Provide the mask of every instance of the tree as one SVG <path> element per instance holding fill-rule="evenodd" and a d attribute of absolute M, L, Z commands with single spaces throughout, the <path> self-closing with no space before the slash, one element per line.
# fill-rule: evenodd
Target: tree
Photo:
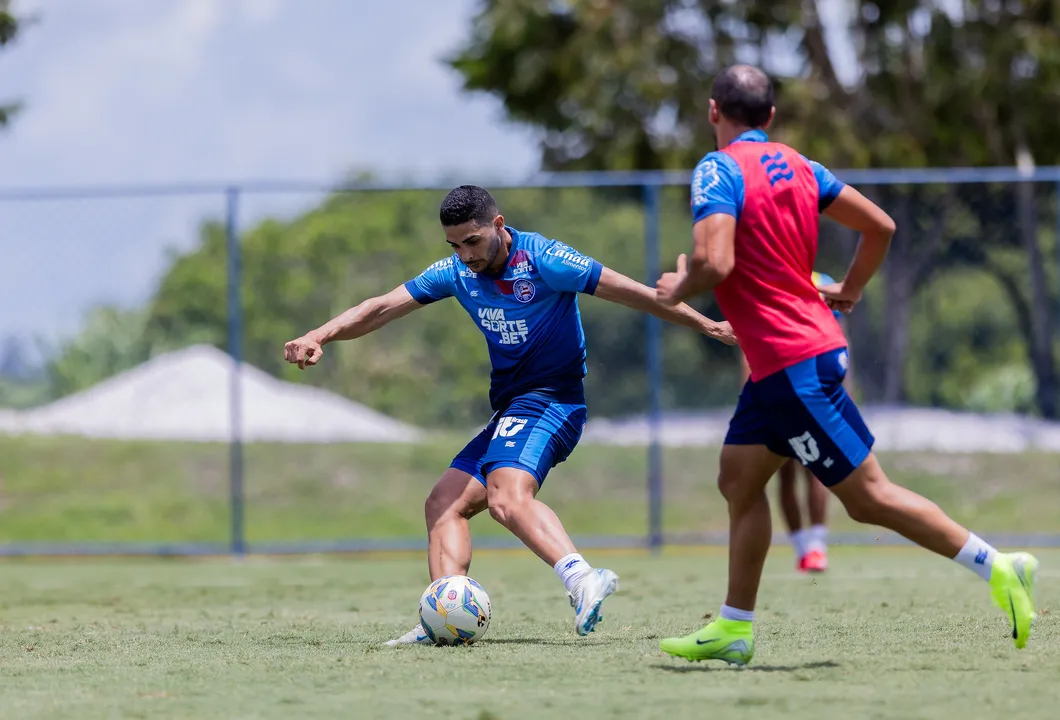
<path fill-rule="evenodd" d="M 146 312 L 123 310 L 112 307 L 99 307 L 87 313 L 85 327 L 77 337 L 63 346 L 62 351 L 48 363 L 47 371 L 53 396 L 58 397 L 87 388 L 99 381 L 117 373 L 135 367 L 150 358 L 151 350 L 145 338 Z"/>
<path fill-rule="evenodd" d="M 714 68 L 740 57 L 761 63 L 778 78 L 781 138 L 807 149 L 807 153 L 835 166 L 1013 163 L 1019 139 L 1004 101 L 1049 110 L 1057 98 L 1036 99 L 1023 82 L 995 69 L 1034 45 L 1037 78 L 1053 78 L 1057 45 L 1041 40 L 1041 4 L 1021 5 L 1031 16 L 1010 26 L 1019 43 L 992 39 L 971 11 L 955 20 L 925 2 L 891 3 L 883 10 L 868 3 L 847 3 L 854 17 L 849 35 L 863 73 L 854 82 L 840 82 L 813 2 L 704 2 L 653 0 L 492 1 L 483 3 L 471 41 L 454 59 L 469 87 L 500 94 L 512 117 L 543 129 L 543 162 L 550 168 L 690 167 L 712 143 L 702 109 Z M 370 295 L 387 291 L 447 253 L 437 225 L 438 192 L 339 193 L 292 221 L 265 221 L 243 234 L 245 358 L 284 379 L 321 385 L 395 416 L 423 425 L 467 427 L 483 420 L 489 367 L 482 336 L 455 302 L 442 302 L 354 343 L 333 346 L 324 365 L 303 374 L 281 361 L 282 343 Z M 1033 212 L 1023 215 L 1023 232 L 1013 232 L 1021 208 L 1045 207 L 1043 199 L 1002 187 L 866 187 L 898 217 L 900 230 L 881 283 L 870 285 L 867 304 L 852 317 L 850 333 L 871 400 L 895 398 L 950 407 L 1025 409 L 1026 372 L 1011 372 L 1039 326 L 1026 249 L 1036 224 Z M 175 257 L 143 315 L 102 316 L 55 359 L 79 387 L 100 380 L 139 358 L 197 341 L 226 347 L 225 238 L 221 224 L 206 222 L 194 250 Z M 496 195 L 510 224 L 565 240 L 632 277 L 643 277 L 643 211 L 626 190 L 618 195 L 584 189 L 506 190 Z M 617 416 L 644 410 L 644 316 L 591 298 L 581 299 L 589 352 L 587 388 L 595 417 Z M 666 329 L 665 403 L 669 407 L 710 407 L 733 402 L 738 371 L 732 350 L 699 339 L 687 331 Z M 688 190 L 679 187 L 663 191 L 661 241 L 665 258 L 688 246 Z M 822 227 L 821 270 L 841 274 L 854 238 L 827 222 Z M 1055 162 L 1057 140 L 1042 130 L 1052 116 L 1028 117 L 1020 125 L 1038 162 Z M 1036 373 L 1035 405 L 1047 413 L 1048 342 Z M 82 363 L 85 348 L 97 348 L 101 329 L 115 347 L 91 350 L 107 363 Z M 991 54 L 986 78 L 961 65 Z M 1052 222 L 1032 242 L 1051 240 Z M 1021 393 L 1017 404 L 1005 395 L 1014 387 Z M 131 337 L 106 329 L 120 325 Z"/>
<path fill-rule="evenodd" d="M 542 163 L 549 169 L 688 169 L 714 144 L 706 113 L 709 82 L 720 67 L 738 61 L 754 62 L 770 72 L 777 84 L 779 116 L 775 137 L 834 167 L 1005 165 L 1060 162 L 1060 135 L 1053 130 L 1060 110 L 1060 94 L 1041 91 L 1060 82 L 1060 9 L 1048 0 L 1014 3 L 968 0 L 960 3 L 913 0 L 889 3 L 848 0 L 840 5 L 847 32 L 826 33 L 814 0 L 748 0 L 740 3 L 699 0 L 585 0 L 551 1 L 484 0 L 473 20 L 471 37 L 448 61 L 463 76 L 465 89 L 499 96 L 512 120 L 542 129 Z M 944 222 L 928 230 L 928 248 L 921 243 L 923 228 L 908 198 L 890 192 L 888 208 L 898 216 L 900 230 L 885 272 L 886 298 L 896 317 L 889 327 L 884 400 L 902 400 L 908 331 L 907 309 L 918 286 L 947 258 L 950 233 Z M 1031 189 L 1021 188 L 1015 219 L 1026 257 L 1018 289 L 1031 315 L 1024 337 L 1037 381 L 1037 405 L 1043 414 L 1056 418 L 1058 390 L 1049 311 L 1056 299 L 1049 297 Z M 840 73 L 840 59 L 852 55 L 854 72 Z M 951 196 L 937 201 L 946 209 L 961 201 Z"/>
<path fill-rule="evenodd" d="M 359 340 L 330 346 L 324 364 L 304 373 L 282 361 L 283 342 L 313 328 L 369 296 L 387 292 L 449 253 L 436 218 L 440 193 L 402 192 L 336 194 L 314 209 L 288 222 L 265 221 L 243 234 L 244 355 L 248 362 L 284 379 L 324 386 L 386 413 L 421 425 L 470 427 L 488 418 L 489 359 L 481 332 L 453 299 L 433 305 Z M 644 219 L 636 204 L 600 197 L 590 189 L 499 191 L 495 195 L 510 225 L 560 238 L 628 274 L 639 277 L 644 271 L 639 247 Z M 224 229 L 217 223 L 205 223 L 201 229 L 199 247 L 174 258 L 150 304 L 144 327 L 147 347 L 155 354 L 166 343 L 208 342 L 224 348 L 226 333 Z M 587 392 L 594 397 L 595 410 L 608 416 L 635 411 L 644 398 L 642 319 L 634 312 L 587 296 L 579 301 L 590 351 Z M 670 380 L 673 396 L 690 395 L 680 384 L 694 372 L 680 371 Z"/>
<path fill-rule="evenodd" d="M 14 41 L 18 35 L 20 25 L 19 21 L 10 11 L 10 0 L 0 0 L 0 48 Z M 0 101 L 0 128 L 6 126 L 19 108 L 19 103 Z"/>

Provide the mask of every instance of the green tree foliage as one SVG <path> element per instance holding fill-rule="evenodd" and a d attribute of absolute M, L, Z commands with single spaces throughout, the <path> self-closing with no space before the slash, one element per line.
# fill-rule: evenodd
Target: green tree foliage
<path fill-rule="evenodd" d="M 499 95 L 512 118 L 543 130 L 543 165 L 555 169 L 689 168 L 713 145 L 705 112 L 710 80 L 719 66 L 741 58 L 764 65 L 778 78 L 778 137 L 833 166 L 1010 164 L 1030 154 L 1038 163 L 1060 162 L 1055 124 L 1060 53 L 1049 3 L 964 3 L 962 16 L 947 15 L 941 4 L 847 2 L 849 53 L 859 70 L 851 83 L 840 82 L 832 34 L 824 33 L 813 1 L 728 2 L 573 0 L 483 1 L 469 42 L 452 59 L 469 89 Z M 1056 212 L 1054 188 L 962 185 L 864 187 L 897 217 L 900 227 L 885 272 L 849 323 L 862 398 L 962 408 L 1053 411 L 1048 307 L 1055 306 L 1056 269 Z M 325 386 L 386 412 L 423 425 L 472 426 L 487 417 L 488 357 L 480 332 L 454 300 L 431 305 L 366 338 L 329 347 L 324 365 L 303 373 L 282 362 L 282 344 L 371 295 L 386 292 L 448 253 L 436 215 L 442 192 L 339 193 L 294 220 L 263 222 L 243 234 L 246 360 L 283 378 Z M 63 392 L 86 386 L 161 351 L 198 341 L 226 346 L 225 228 L 206 222 L 196 248 L 174 258 L 149 306 L 137 314 L 100 313 L 52 365 L 55 388 Z M 510 224 L 564 240 L 633 278 L 644 279 L 644 218 L 637 187 L 605 192 L 584 189 L 503 191 L 495 193 Z M 642 412 L 646 401 L 643 316 L 585 296 L 580 300 L 589 348 L 588 391 L 596 417 Z M 738 377 L 735 352 L 677 327 L 665 329 L 665 406 L 675 408 L 728 405 L 735 399 Z M 663 192 L 661 242 L 667 260 L 688 247 L 688 189 Z M 840 276 L 857 239 L 825 220 L 818 269 Z M 708 298 L 700 309 L 718 318 Z"/>
<path fill-rule="evenodd" d="M 926 0 L 880 3 L 851 0 L 833 5 L 844 22 L 841 33 L 826 33 L 817 2 L 798 0 L 749 0 L 741 3 L 700 0 L 565 0 L 482 0 L 468 42 L 454 53 L 449 63 L 463 75 L 465 89 L 499 96 L 511 119 L 544 130 L 542 160 L 550 169 L 612 169 L 689 168 L 714 144 L 707 116 L 710 84 L 719 67 L 739 61 L 759 63 L 778 81 L 777 136 L 828 164 L 845 167 L 1013 164 L 1023 146 L 1042 164 L 1060 162 L 1060 139 L 1052 129 L 1060 107 L 1060 95 L 1050 91 L 1060 80 L 1059 9 L 1049 0 L 1014 3 L 968 0 L 959 4 Z"/>
<path fill-rule="evenodd" d="M 367 297 L 385 293 L 449 253 L 436 213 L 442 193 L 409 192 L 335 194 L 323 206 L 289 222 L 266 221 L 247 233 L 243 241 L 245 325 L 244 350 L 247 361 L 281 377 L 322 385 L 390 414 L 423 424 L 467 426 L 488 417 L 489 360 L 480 330 L 454 300 L 433 304 L 361 340 L 329 346 L 323 364 L 303 373 L 282 360 L 282 343 L 319 325 Z M 559 238 L 636 278 L 643 276 L 643 215 L 638 203 L 605 197 L 585 189 L 500 191 L 495 194 L 509 224 Z M 200 247 L 174 260 L 151 305 L 145 331 L 148 346 L 157 349 L 167 340 L 202 341 L 225 347 L 225 248 L 223 227 L 209 223 L 202 228 Z M 597 413 L 616 415 L 642 410 L 646 393 L 644 375 L 643 316 L 585 295 L 580 302 L 590 350 L 588 387 Z M 677 399 L 701 382 L 705 361 L 696 347 L 700 342 L 692 332 L 681 329 L 668 334 L 675 346 L 691 347 L 695 355 L 691 365 L 672 371 L 671 396 Z M 731 389 L 714 389 L 716 401 L 725 401 Z"/>
<path fill-rule="evenodd" d="M 14 41 L 19 34 L 20 22 L 10 11 L 10 0 L 0 0 L 0 49 Z M 0 128 L 6 126 L 19 108 L 19 103 L 0 100 Z"/>
<path fill-rule="evenodd" d="M 78 336 L 63 346 L 61 354 L 48 365 L 48 375 L 53 393 L 61 396 L 87 387 L 111 375 L 135 367 L 151 357 L 151 348 L 145 332 L 147 312 L 140 310 L 124 310 L 108 306 L 94 309 L 88 313 L 82 330 Z"/>
<path fill-rule="evenodd" d="M 738 3 L 679 0 L 647 0 L 642 2 L 482 0 L 468 42 L 455 52 L 449 63 L 464 76 L 464 88 L 498 96 L 511 119 L 542 129 L 542 162 L 551 169 L 689 168 L 714 145 L 707 115 L 710 82 L 720 67 L 735 62 L 755 62 L 776 78 L 778 114 L 774 137 L 833 167 L 1060 164 L 1060 134 L 1054 132 L 1060 97 L 1054 90 L 1060 80 L 1060 7 L 1048 0 L 1015 3 L 969 0 L 959 3 L 913 0 L 886 3 L 857 0 L 829 4 L 843 18 L 840 32 L 826 33 L 819 2 L 799 0 L 750 0 Z M 899 229 L 883 280 L 888 317 L 881 343 L 860 353 L 883 359 L 882 372 L 868 375 L 882 399 L 895 402 L 909 397 L 906 376 L 910 313 L 914 297 L 927 281 L 959 260 L 948 220 L 963 202 L 953 187 L 932 198 L 909 188 L 879 193 L 881 202 L 897 217 Z M 999 265 L 988 248 L 981 262 L 1007 288 L 1015 309 L 1028 309 L 1028 322 L 1020 325 L 1028 359 L 1036 378 L 1036 403 L 1042 414 L 1057 417 L 1058 386 L 1049 312 L 1058 298 L 1049 285 L 1032 186 L 1016 188 L 1016 206 L 1005 219 L 1018 230 L 997 241 L 1000 254 L 1019 247 L 1024 263 Z M 932 205 L 935 216 L 922 223 L 925 205 Z M 984 227 L 996 219 L 981 217 Z"/>
<path fill-rule="evenodd" d="M 265 220 L 243 235 L 245 354 L 247 361 L 285 379 L 322 386 L 406 420 L 429 426 L 469 427 L 487 418 L 488 358 L 480 331 L 453 299 L 428 306 L 363 339 L 329 346 L 324 364 L 304 372 L 282 361 L 282 344 L 370 296 L 385 293 L 449 252 L 436 216 L 442 192 L 405 192 L 335 194 L 319 207 L 288 221 Z M 913 301 L 907 362 L 908 396 L 915 403 L 982 409 L 1025 409 L 1029 408 L 1019 323 L 1006 298 L 1009 291 L 980 266 L 975 244 L 969 242 L 969 260 L 939 273 Z M 84 388 L 162 352 L 199 341 L 226 347 L 226 265 L 224 226 L 210 221 L 202 226 L 198 246 L 174 258 L 148 307 L 138 311 L 99 310 L 90 315 L 84 332 L 63 349 L 51 366 L 52 387 L 59 395 Z M 633 278 L 644 276 L 643 213 L 639 202 L 585 189 L 502 190 L 495 193 L 509 224 L 567 241 Z M 644 411 L 646 402 L 644 316 L 585 295 L 580 303 L 589 349 L 587 388 L 594 416 L 617 416 Z M 683 329 L 667 326 L 665 332 L 665 407 L 698 408 L 732 404 L 739 384 L 735 351 Z M 687 192 L 677 188 L 662 194 L 662 252 L 675 255 L 687 242 Z M 837 237 L 822 245 L 822 270 L 840 272 L 852 238 Z M 867 338 L 855 338 L 855 347 L 872 348 L 887 332 L 882 313 L 866 313 Z M 949 221 L 958 229 L 964 224 L 970 237 L 981 232 L 976 216 L 965 211 Z M 859 377 L 877 372 L 880 364 L 866 351 L 856 357 Z M 926 200 L 918 213 L 928 219 L 934 207 Z M 721 317 L 710 303 L 700 307 L 711 317 Z M 868 309 L 880 308 L 877 298 L 870 298 Z"/>

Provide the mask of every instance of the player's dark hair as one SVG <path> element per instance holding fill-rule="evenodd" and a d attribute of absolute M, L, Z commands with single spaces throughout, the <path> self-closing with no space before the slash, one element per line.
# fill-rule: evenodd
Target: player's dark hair
<path fill-rule="evenodd" d="M 442 225 L 446 227 L 461 225 L 473 220 L 479 226 L 490 224 L 499 213 L 496 202 L 490 193 L 481 187 L 470 185 L 462 185 L 450 191 L 444 199 L 441 205 L 439 214 Z"/>
<path fill-rule="evenodd" d="M 715 102 L 720 112 L 735 123 L 751 128 L 760 128 L 767 123 L 774 104 L 774 89 L 771 80 L 761 69 L 747 65 L 735 65 L 723 69 L 714 79 L 711 97 Z"/>

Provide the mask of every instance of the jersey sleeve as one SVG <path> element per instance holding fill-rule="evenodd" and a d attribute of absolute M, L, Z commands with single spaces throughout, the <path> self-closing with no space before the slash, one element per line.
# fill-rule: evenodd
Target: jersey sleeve
<path fill-rule="evenodd" d="M 832 172 L 818 162 L 809 160 L 803 157 L 810 166 L 813 171 L 819 190 L 819 202 L 818 200 L 819 211 L 823 211 L 833 202 L 845 185 L 845 184 L 838 180 Z"/>
<path fill-rule="evenodd" d="M 414 299 L 423 306 L 454 295 L 455 291 L 455 266 L 453 258 L 446 258 L 431 265 L 416 277 L 408 281 L 404 285 Z"/>
<path fill-rule="evenodd" d="M 738 218 L 743 205 L 744 185 L 742 174 L 736 161 L 726 153 L 713 152 L 705 156 L 695 168 L 691 185 L 691 203 L 694 223 L 716 213 L 724 213 Z"/>
<path fill-rule="evenodd" d="M 603 266 L 596 260 L 559 241 L 548 240 L 538 258 L 538 271 L 543 281 L 554 291 L 594 294 L 598 285 Z"/>

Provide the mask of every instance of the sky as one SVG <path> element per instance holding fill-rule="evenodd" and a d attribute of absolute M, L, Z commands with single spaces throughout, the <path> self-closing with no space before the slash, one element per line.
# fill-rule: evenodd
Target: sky
<path fill-rule="evenodd" d="M 470 179 L 526 176 L 537 168 L 537 145 L 531 130 L 506 123 L 498 99 L 461 93 L 459 76 L 442 65 L 441 58 L 466 39 L 475 0 L 404 0 L 381 3 L 339 0 L 12 0 L 15 14 L 38 16 L 16 44 L 0 53 L 0 100 L 21 99 L 26 107 L 0 139 L 0 188 L 241 180 L 260 178 L 334 182 L 357 170 L 369 170 L 388 178 L 426 180 L 455 172 Z M 221 197 L 0 202 L 0 336 L 59 338 L 77 330 L 88 308 L 104 302 L 132 306 L 148 298 L 167 262 L 167 248 L 186 249 L 195 242 L 197 223 L 224 210 Z M 240 220 L 248 224 L 264 214 L 288 215 L 313 205 L 313 196 L 270 196 L 244 205 Z"/>
<path fill-rule="evenodd" d="M 16 15 L 38 18 L 0 56 L 0 100 L 21 99 L 26 106 L 0 138 L 0 195 L 4 189 L 149 183 L 226 182 L 254 179 L 336 182 L 360 170 L 389 179 L 426 182 L 441 177 L 489 185 L 490 180 L 526 177 L 538 167 L 537 141 L 531 130 L 505 122 L 500 100 L 461 92 L 459 75 L 444 66 L 441 59 L 466 39 L 477 0 L 79 0 L 12 0 Z M 201 220 L 222 217 L 225 200 L 218 196 L 0 202 L 0 338 L 18 337 L 32 350 L 34 337 L 53 343 L 76 332 L 90 308 L 104 303 L 135 308 L 149 298 L 167 265 L 170 251 L 193 248 Z M 240 222 L 247 227 L 265 215 L 287 217 L 314 206 L 319 196 L 272 196 L 249 198 L 241 207 Z M 822 1 L 826 22 L 846 5 L 843 0 Z"/>

